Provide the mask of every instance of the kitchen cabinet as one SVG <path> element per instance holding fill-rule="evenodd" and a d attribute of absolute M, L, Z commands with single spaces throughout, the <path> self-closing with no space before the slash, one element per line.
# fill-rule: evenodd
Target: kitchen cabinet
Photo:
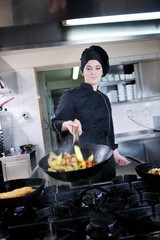
<path fill-rule="evenodd" d="M 156 133 L 143 137 L 143 136 L 136 139 L 136 135 L 132 140 L 121 141 L 119 138 L 118 146 L 120 153 L 125 156 L 129 156 L 134 157 L 141 160 L 145 162 L 148 162 L 159 161 L 160 159 L 158 152 L 159 152 L 160 140 L 160 133 Z"/>
<path fill-rule="evenodd" d="M 160 83 L 159 79 L 160 73 L 160 61 L 158 60 L 154 60 L 156 61 L 151 61 L 141 62 L 134 65 L 134 67 L 136 71 L 136 78 L 138 83 L 139 83 L 141 91 L 139 91 L 138 96 L 140 98 L 146 98 L 160 96 Z"/>
<path fill-rule="evenodd" d="M 118 145 L 119 152 L 124 156 L 130 156 L 141 160 L 145 162 L 146 162 L 147 159 L 147 155 L 146 150 L 144 144 L 144 142 L 143 141 L 135 140 L 137 141 L 133 140 L 131 141 L 132 140 L 124 142 L 119 142 Z"/>
<path fill-rule="evenodd" d="M 157 137 L 151 137 L 147 139 L 147 138 L 142 139 L 144 138 L 133 140 L 135 139 L 122 142 L 121 143 L 119 139 L 118 148 L 120 153 L 124 156 L 128 156 L 139 159 L 145 162 L 151 162 L 158 161 L 160 160 L 158 152 L 159 152 L 160 140 L 160 136 L 157 132 Z M 140 164 L 131 160 L 131 163 L 127 166 L 123 167 L 116 164 L 116 174 L 118 175 L 133 174 L 137 174 L 135 170 L 135 167 Z"/>
<path fill-rule="evenodd" d="M 15 179 L 26 178 L 30 177 L 32 172 L 36 166 L 35 161 L 35 151 L 34 151 L 30 154 L 24 154 L 9 156 L 4 157 L 0 159 L 1 160 L 3 179 L 5 181 Z"/>
<path fill-rule="evenodd" d="M 147 160 L 148 158 L 150 162 L 159 161 L 160 161 L 159 151 L 160 143 L 160 138 L 158 139 L 153 139 L 151 142 L 151 140 L 144 142 L 144 145 L 147 151 L 146 150 L 147 156 Z"/>
<path fill-rule="evenodd" d="M 10 160 L 6 159 L 2 164 L 3 168 L 3 176 L 5 181 L 8 180 L 21 178 L 25 178 L 29 177 L 30 173 L 29 160 L 26 158 L 25 160 L 23 156 L 23 158 L 19 158 Z"/>

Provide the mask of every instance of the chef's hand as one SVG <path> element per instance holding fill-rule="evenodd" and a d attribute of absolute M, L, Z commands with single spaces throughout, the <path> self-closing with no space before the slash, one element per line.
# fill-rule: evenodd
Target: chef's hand
<path fill-rule="evenodd" d="M 118 149 L 115 149 L 113 152 L 115 162 L 119 165 L 122 166 L 126 166 L 131 163 L 130 162 L 129 160 L 128 160 L 123 156 L 119 153 Z"/>
<path fill-rule="evenodd" d="M 62 126 L 61 131 L 67 131 L 68 130 L 71 134 L 75 134 L 74 133 L 75 128 L 78 128 L 79 135 L 83 134 L 82 133 L 82 126 L 79 120 L 76 119 L 73 121 L 70 120 L 63 122 Z"/>

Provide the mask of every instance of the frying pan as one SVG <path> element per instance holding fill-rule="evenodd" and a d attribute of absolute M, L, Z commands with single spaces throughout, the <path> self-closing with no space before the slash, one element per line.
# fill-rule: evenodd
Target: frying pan
<path fill-rule="evenodd" d="M 126 157 L 126 158 L 130 159 L 140 164 L 136 166 L 135 169 L 138 175 L 144 179 L 145 180 L 150 182 L 151 183 L 160 183 L 160 175 L 156 175 L 148 173 L 149 170 L 153 168 L 160 168 L 160 159 L 159 161 L 149 162 L 145 162 L 139 159 L 133 157 L 127 156 Z"/>
<path fill-rule="evenodd" d="M 51 177 L 61 181 L 70 182 L 78 181 L 82 179 L 90 178 L 91 177 L 103 169 L 103 167 L 107 164 L 111 157 L 113 153 L 110 147 L 104 145 L 94 144 L 85 144 L 85 146 L 81 146 L 80 148 L 82 152 L 84 159 L 87 159 L 92 153 L 94 156 L 94 162 L 97 163 L 93 166 L 85 169 L 75 170 L 77 171 L 59 172 L 49 172 L 48 169 L 49 167 L 48 162 L 49 154 L 48 154 L 42 158 L 39 162 L 39 165 L 42 170 Z M 54 153 L 58 154 L 62 152 L 74 153 L 73 146 L 71 148 L 67 149 L 59 149 Z"/>
<path fill-rule="evenodd" d="M 156 161 L 154 162 L 144 163 L 139 165 L 135 167 L 135 169 L 138 175 L 144 179 L 145 180 L 153 182 L 160 183 L 160 175 L 157 175 L 148 173 L 149 170 L 153 168 L 160 168 L 160 161 Z"/>
<path fill-rule="evenodd" d="M 24 179 L 17 179 L 1 182 L 0 183 L 0 192 L 4 192 L 11 191 L 18 188 L 29 186 L 34 187 L 32 188 L 36 190 L 30 194 L 27 195 L 22 197 L 12 198 L 4 199 L 0 199 L 0 207 L 12 207 L 23 206 L 32 203 L 34 199 L 36 199 L 40 194 L 44 188 L 45 180 L 40 178 L 28 178 Z"/>

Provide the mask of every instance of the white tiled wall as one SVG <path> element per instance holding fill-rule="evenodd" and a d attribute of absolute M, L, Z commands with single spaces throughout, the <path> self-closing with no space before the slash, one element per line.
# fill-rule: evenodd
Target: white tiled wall
<path fill-rule="evenodd" d="M 152 101 L 142 101 L 134 103 L 123 104 L 119 105 L 120 104 L 114 105 L 112 107 L 113 120 L 114 124 L 115 132 L 116 134 L 121 133 L 135 131 L 148 129 L 146 128 L 149 127 L 153 128 L 154 126 L 153 120 L 153 116 L 160 116 L 160 108 L 158 107 L 160 104 L 160 100 L 154 100 Z M 128 111 L 132 111 L 134 119 L 139 123 L 145 126 L 147 127 L 145 127 L 139 126 L 139 125 L 133 122 L 128 118 L 127 113 Z"/>
<path fill-rule="evenodd" d="M 33 68 L 28 68 L 24 69 L 16 69 L 17 77 L 17 87 L 13 89 L 13 92 L 9 94 L 4 97 L 6 100 L 14 95 L 14 100 L 5 105 L 5 106 L 12 115 L 12 126 L 11 126 L 13 134 L 13 143 L 15 147 L 25 144 L 32 144 L 38 146 L 37 151 L 37 159 L 40 159 L 44 154 L 44 145 L 42 131 L 40 116 L 38 98 L 35 72 Z M 22 116 L 24 113 L 28 113 L 29 117 L 30 118 L 26 119 Z"/>

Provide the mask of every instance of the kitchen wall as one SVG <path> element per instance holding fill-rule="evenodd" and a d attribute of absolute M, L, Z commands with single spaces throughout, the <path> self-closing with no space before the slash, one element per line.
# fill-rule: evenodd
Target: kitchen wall
<path fill-rule="evenodd" d="M 44 143 L 40 113 L 39 104 L 37 85 L 37 76 L 36 72 L 43 69 L 55 69 L 58 67 L 64 68 L 69 65 L 77 64 L 81 52 L 87 45 L 82 46 L 59 47 L 29 51 L 22 51 L 4 52 L 0 53 L 1 59 L 0 70 L 4 71 L 2 65 L 7 64 L 10 68 L 14 69 L 17 75 L 17 88 L 9 95 L 5 96 L 5 98 L 13 96 L 16 98 L 11 102 L 6 105 L 9 112 L 11 112 L 13 119 L 11 128 L 13 128 L 14 146 L 18 146 L 22 144 L 32 143 L 33 144 L 38 145 L 37 159 L 39 159 L 45 155 Z M 115 132 L 118 133 L 138 130 L 143 128 L 133 123 L 126 117 L 126 112 L 131 109 L 136 116 L 137 120 L 149 125 L 153 127 L 153 116 L 160 115 L 159 105 L 160 101 L 159 99 L 153 101 L 145 101 L 134 103 L 130 103 L 113 105 L 113 118 L 115 126 Z M 110 57 L 110 63 L 115 64 L 125 62 L 137 61 L 141 59 L 149 59 L 160 58 L 160 40 L 153 40 L 153 41 L 117 43 L 101 44 L 106 50 L 108 49 Z M 22 114 L 27 112 L 29 115 L 29 119 L 23 119 Z"/>
<path fill-rule="evenodd" d="M 129 132 L 143 130 L 148 129 L 147 127 L 154 128 L 154 124 L 153 117 L 156 116 L 160 116 L 160 108 L 158 107 L 160 104 L 160 98 L 155 100 L 142 101 L 134 103 L 129 103 L 118 105 L 112 106 L 113 118 L 114 123 L 115 131 L 116 134 Z M 132 115 L 137 122 L 145 126 L 147 126 L 143 127 L 135 123 L 128 118 L 128 113 L 129 115 L 132 110 Z"/>
<path fill-rule="evenodd" d="M 21 145 L 30 143 L 37 146 L 37 159 L 44 155 L 44 145 L 42 131 L 41 123 L 39 106 L 37 89 L 36 82 L 36 74 L 33 68 L 27 68 L 23 69 L 16 69 L 15 71 L 17 78 L 17 84 L 14 84 L 14 88 L 12 84 L 13 78 L 10 79 L 10 85 L 8 81 L 8 86 L 12 85 L 11 90 L 13 91 L 0 99 L 2 103 L 2 99 L 7 99 L 11 97 L 15 97 L 12 101 L 3 106 L 8 109 L 6 110 L 11 114 L 12 118 L 12 125 L 10 126 L 13 137 L 13 147 L 17 147 Z M 0 71 L 0 75 L 6 76 L 5 75 L 9 71 Z M 28 118 L 23 117 L 23 114 L 27 114 Z"/>

